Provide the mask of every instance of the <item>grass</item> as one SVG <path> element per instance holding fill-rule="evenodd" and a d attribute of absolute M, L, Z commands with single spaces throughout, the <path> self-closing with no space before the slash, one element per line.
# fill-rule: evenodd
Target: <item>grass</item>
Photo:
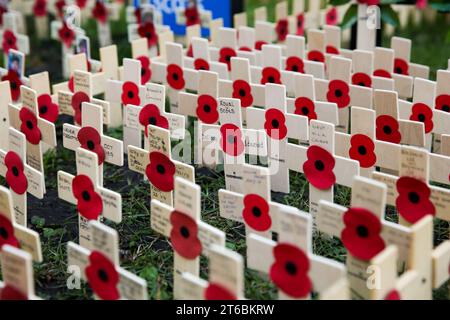
<path fill-rule="evenodd" d="M 142 178 L 126 169 L 105 165 L 105 186 L 123 194 L 123 223 L 116 225 L 105 220 L 105 223 L 117 229 L 120 235 L 120 260 L 123 267 L 148 281 L 149 296 L 153 299 L 172 299 L 173 255 L 170 244 L 167 239 L 157 234 L 150 228 L 149 193 L 149 186 Z M 66 241 L 77 241 L 77 214 L 74 207 L 58 199 L 56 193 L 56 174 L 59 169 L 75 174 L 74 152 L 62 148 L 61 133 L 62 122 L 68 119 L 60 119 L 57 124 L 58 148 L 45 154 L 46 182 L 48 193 L 43 202 L 30 198 L 29 211 L 29 226 L 40 233 L 43 250 L 44 262 L 35 266 L 36 289 L 39 296 L 48 299 L 92 299 L 92 293 L 89 287 L 84 283 L 80 289 L 68 290 L 66 283 L 68 276 L 66 258 Z M 225 187 L 223 172 L 197 168 L 196 181 L 202 188 L 202 219 L 227 233 L 227 246 L 246 257 L 245 232 L 243 225 L 220 218 L 218 210 L 218 190 Z M 413 37 L 413 61 L 430 65 L 434 74 L 436 69 L 445 67 L 446 52 L 450 52 L 448 44 L 442 45 L 443 29 L 443 19 L 438 19 L 436 23 L 399 31 L 397 35 Z M 50 69 L 53 82 L 59 81 L 61 76 L 59 59 L 60 45 L 53 41 L 40 42 L 32 37 L 32 49 L 34 54 L 28 66 L 29 73 L 41 69 Z M 273 194 L 273 198 L 280 202 L 308 211 L 308 184 L 301 174 L 291 172 L 290 179 L 291 194 Z M 245 295 L 250 299 L 276 299 L 276 290 L 266 276 L 250 270 L 245 270 Z M 343 262 L 345 261 L 345 250 L 338 239 L 327 239 L 315 233 L 313 247 L 315 253 Z M 112 25 L 114 43 L 118 45 L 120 60 L 124 57 L 130 56 L 130 47 L 127 41 L 123 14 L 121 21 Z M 338 186 L 335 193 L 335 202 L 347 206 L 350 200 L 350 189 Z M 435 236 L 437 244 L 448 237 L 448 223 L 436 221 Z M 98 58 L 95 23 L 91 20 L 87 25 L 87 33 L 92 38 L 93 57 Z M 434 292 L 434 299 L 448 299 L 448 289 L 444 286 Z M 208 270 L 206 260 L 201 258 L 201 275 L 206 279 Z M 121 130 L 109 130 L 106 134 L 119 138 L 123 135 Z M 275 1 L 267 1 L 272 20 Z M 391 208 L 388 215 L 389 220 L 396 220 L 395 211 Z M 249 8 L 254 8 L 261 1 L 248 1 Z M 383 44 L 388 44 L 387 38 Z"/>

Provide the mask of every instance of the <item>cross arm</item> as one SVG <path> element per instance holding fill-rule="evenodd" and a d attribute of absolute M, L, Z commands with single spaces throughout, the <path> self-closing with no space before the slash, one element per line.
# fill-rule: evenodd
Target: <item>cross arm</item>
<path fill-rule="evenodd" d="M 450 264 L 450 241 L 448 240 L 442 243 L 436 248 L 433 250 L 432 254 L 433 276 L 433 288 L 437 288 L 446 282 L 449 278 L 449 273 L 448 269 Z"/>

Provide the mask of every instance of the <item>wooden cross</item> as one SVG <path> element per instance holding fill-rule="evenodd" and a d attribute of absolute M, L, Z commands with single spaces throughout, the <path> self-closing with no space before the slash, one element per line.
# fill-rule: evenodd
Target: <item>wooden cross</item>
<path fill-rule="evenodd" d="M 307 34 L 307 40 L 308 38 L 307 47 L 307 60 L 321 63 L 325 63 L 325 56 L 326 48 L 325 37 L 325 33 L 323 30 L 313 29 L 308 29 Z"/>
<path fill-rule="evenodd" d="M 356 44 L 357 49 L 361 50 L 374 51 L 376 44 L 376 30 L 376 26 L 372 26 L 368 24 L 375 22 L 377 21 L 370 20 L 372 16 L 369 14 L 374 14 L 374 11 L 368 11 L 368 4 L 358 4 L 357 15 L 357 46 Z"/>
<path fill-rule="evenodd" d="M 45 185 L 43 173 L 33 168 L 25 162 L 26 156 L 26 139 L 24 134 L 10 127 L 8 134 L 9 143 L 8 148 L 4 150 L 0 150 L 0 175 L 6 178 L 11 190 L 15 220 L 20 225 L 27 226 L 27 192 L 39 199 L 43 199 L 45 191 Z"/>
<path fill-rule="evenodd" d="M 291 15 L 288 17 L 289 25 L 289 29 L 291 34 L 302 36 L 304 35 L 305 25 L 305 1 L 303 0 L 294 0 L 293 2 Z"/>
<path fill-rule="evenodd" d="M 2 81 L 9 81 L 9 89 L 12 100 L 14 104 L 19 104 L 21 91 L 20 88 L 23 85 L 29 85 L 29 79 L 25 77 L 25 56 L 23 53 L 13 49 L 10 49 L 5 62 L 6 69 L 0 67 L 0 77 Z"/>
<path fill-rule="evenodd" d="M 175 13 L 176 15 L 176 23 L 179 25 L 189 26 L 199 24 L 204 28 L 208 28 L 212 19 L 212 12 L 208 10 L 205 10 L 198 5 L 199 0 L 188 0 L 185 8 L 180 7 Z"/>
<path fill-rule="evenodd" d="M 88 247 L 70 242 L 67 245 L 67 263 L 70 268 L 77 267 L 79 272 L 77 275 L 89 284 L 93 291 L 96 299 L 105 300 L 148 300 L 147 281 L 120 267 L 119 250 L 119 237 L 117 231 L 97 221 L 88 221 L 89 236 L 92 240 L 92 245 Z"/>
<path fill-rule="evenodd" d="M 112 41 L 111 36 L 110 21 L 118 21 L 120 17 L 120 5 L 117 3 L 106 3 L 101 0 L 95 0 L 95 3 L 92 9 L 91 13 L 97 22 L 97 33 L 100 47 L 102 47 L 110 45 Z"/>
<path fill-rule="evenodd" d="M 311 29 L 318 28 L 320 24 L 320 14 L 322 5 L 321 1 L 310 1 L 312 2 L 308 2 L 308 10 L 305 14 L 305 28 L 307 29 Z"/>
<path fill-rule="evenodd" d="M 434 122 L 442 123 L 445 118 L 447 117 L 446 113 L 450 113 L 450 71 L 444 70 L 437 70 L 436 89 L 436 97 L 434 107 L 433 118 L 435 119 Z M 442 135 L 447 135 L 450 133 L 444 132 L 442 133 L 434 132 L 433 148 L 433 152 L 438 153 L 442 152 L 441 145 Z"/>
<path fill-rule="evenodd" d="M 429 79 L 429 73 L 430 69 L 429 66 L 416 64 L 410 62 L 411 54 L 411 40 L 406 38 L 396 37 L 391 37 L 391 47 L 394 51 L 394 58 L 395 56 L 394 64 L 394 68 L 393 72 L 399 74 L 410 75 L 415 78 L 417 77 L 425 79 Z"/>
<path fill-rule="evenodd" d="M 262 21 L 256 21 L 255 24 L 255 44 L 254 48 L 256 52 L 261 50 L 262 46 L 266 44 L 270 44 L 274 42 L 276 38 L 276 36 L 275 27 L 273 23 L 268 22 L 264 20 L 260 20 Z"/>
<path fill-rule="evenodd" d="M 9 127 L 9 117 L 8 106 L 12 101 L 9 81 L 2 81 L 0 84 L 0 124 L 1 122 L 0 129 L 0 135 L 4 137 L 8 135 Z M 8 139 L 0 139 L 0 149 L 5 150 L 8 148 Z"/>
<path fill-rule="evenodd" d="M 15 13 L 11 12 L 7 12 L 3 14 L 3 27 L 0 31 L 0 38 L 1 48 L 3 52 L 5 59 L 5 63 L 9 60 L 7 59 L 9 50 L 13 49 L 21 52 L 27 56 L 30 52 L 30 45 L 28 36 L 21 34 L 19 34 L 18 27 L 16 20 Z"/>
<path fill-rule="evenodd" d="M 104 188 L 100 182 L 98 164 L 98 154 L 79 147 L 76 151 L 77 176 L 74 176 L 63 171 L 58 171 L 58 196 L 59 198 L 77 206 L 79 222 L 79 241 L 80 245 L 86 248 L 91 248 L 94 244 L 90 227 L 90 221 L 99 219 L 101 215 L 105 218 L 119 224 L 122 219 L 122 198 L 120 194 Z"/>
<path fill-rule="evenodd" d="M 238 43 L 237 42 L 237 30 L 232 28 L 227 28 L 221 27 L 218 31 L 218 36 L 216 47 L 210 47 L 210 54 L 212 61 L 217 61 L 226 64 L 230 73 L 231 70 L 231 59 L 237 56 Z"/>
<path fill-rule="evenodd" d="M 283 2 L 278 2 L 275 7 L 275 19 L 276 27 L 275 27 L 277 34 L 277 42 L 282 43 L 286 40 L 286 36 L 287 36 L 290 30 L 289 31 L 288 12 L 288 2 L 286 1 L 281 1 Z"/>
<path fill-rule="evenodd" d="M 209 253 L 209 280 L 207 281 L 188 272 L 183 272 L 180 281 L 180 299 L 195 300 L 235 300 L 244 299 L 244 264 L 242 256 L 228 248 L 212 244 Z"/>
<path fill-rule="evenodd" d="M 152 229 L 164 236 L 170 237 L 171 243 L 174 250 L 174 267 L 173 291 L 175 299 L 181 299 L 185 296 L 183 292 L 185 288 L 183 284 L 183 274 L 188 273 L 195 277 L 199 277 L 200 267 L 200 255 L 210 256 L 213 245 L 225 247 L 225 233 L 209 225 L 201 220 L 201 191 L 199 186 L 192 182 L 179 177 L 175 178 L 175 186 L 174 190 L 175 194 L 173 207 L 156 199 L 152 199 L 151 204 L 151 225 Z"/>
<path fill-rule="evenodd" d="M 40 39 L 44 39 L 48 37 L 48 23 L 49 25 L 48 14 L 49 14 L 48 5 L 46 0 L 22 0 L 22 5 L 21 12 L 26 15 L 32 15 L 34 18 L 34 26 L 36 30 L 37 37 Z"/>

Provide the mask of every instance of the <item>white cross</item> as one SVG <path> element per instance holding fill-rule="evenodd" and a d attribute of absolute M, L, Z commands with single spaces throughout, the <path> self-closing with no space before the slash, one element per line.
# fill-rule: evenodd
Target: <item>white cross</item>
<path fill-rule="evenodd" d="M 410 62 L 411 54 L 411 49 L 412 43 L 410 39 L 398 37 L 391 37 L 391 47 L 394 51 L 395 61 L 397 61 L 396 66 L 403 67 L 403 64 L 406 63 L 406 70 L 401 70 L 405 68 L 400 68 L 399 70 L 394 70 L 395 73 L 400 73 L 400 71 L 404 72 L 405 74 L 410 75 L 415 78 L 417 77 L 425 79 L 429 79 L 429 73 L 430 69 L 429 66 L 417 64 Z"/>
<path fill-rule="evenodd" d="M 220 79 L 228 79 L 228 72 L 226 64 L 215 61 L 211 61 L 209 45 L 208 40 L 200 37 L 192 37 L 190 46 L 192 49 L 193 58 L 186 56 L 184 59 L 185 67 L 187 68 L 194 69 L 198 71 L 203 70 L 207 70 L 218 73 Z"/>
<path fill-rule="evenodd" d="M 192 24 L 193 23 L 188 21 L 188 17 L 186 16 L 187 10 L 195 10 L 197 13 L 199 21 L 201 26 L 205 28 L 208 28 L 212 19 L 212 12 L 208 10 L 204 10 L 204 9 L 197 6 L 197 1 L 195 0 L 190 0 L 185 8 L 178 8 L 175 13 L 176 17 L 176 23 L 179 25 L 184 25 L 188 26 Z M 191 4 L 190 3 L 191 1 L 195 3 Z"/>
<path fill-rule="evenodd" d="M 436 98 L 434 106 L 434 112 L 433 116 L 435 120 L 434 121 L 439 123 L 446 119 L 447 115 L 446 114 L 450 113 L 450 71 L 444 70 L 437 70 L 436 87 Z M 433 152 L 440 153 L 441 149 L 441 145 L 442 135 L 448 135 L 449 133 L 445 132 L 439 133 L 435 132 L 434 136 L 433 145 Z"/>
<path fill-rule="evenodd" d="M 16 13 L 12 12 L 8 12 L 3 14 L 3 27 L 0 31 L 0 43 L 6 44 L 6 48 L 2 46 L 2 50 L 5 58 L 5 64 L 7 61 L 8 52 L 5 52 L 4 48 L 12 49 L 17 50 L 21 52 L 27 56 L 30 52 L 30 47 L 29 40 L 28 36 L 19 33 L 18 26 L 16 20 Z"/>

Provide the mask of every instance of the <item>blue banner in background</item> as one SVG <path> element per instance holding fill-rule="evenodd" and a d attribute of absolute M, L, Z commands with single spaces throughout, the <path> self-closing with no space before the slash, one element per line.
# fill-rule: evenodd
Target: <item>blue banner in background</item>
<path fill-rule="evenodd" d="M 178 35 L 185 35 L 185 27 L 176 24 L 176 9 L 181 8 L 185 8 L 187 0 L 149 0 L 149 3 L 155 6 L 156 10 L 163 12 L 163 23 L 170 26 L 174 33 Z M 232 0 L 198 0 L 198 7 L 211 11 L 213 19 L 219 18 L 223 18 L 224 26 L 228 27 L 232 25 Z M 202 28 L 202 36 L 209 36 L 209 30 Z"/>

